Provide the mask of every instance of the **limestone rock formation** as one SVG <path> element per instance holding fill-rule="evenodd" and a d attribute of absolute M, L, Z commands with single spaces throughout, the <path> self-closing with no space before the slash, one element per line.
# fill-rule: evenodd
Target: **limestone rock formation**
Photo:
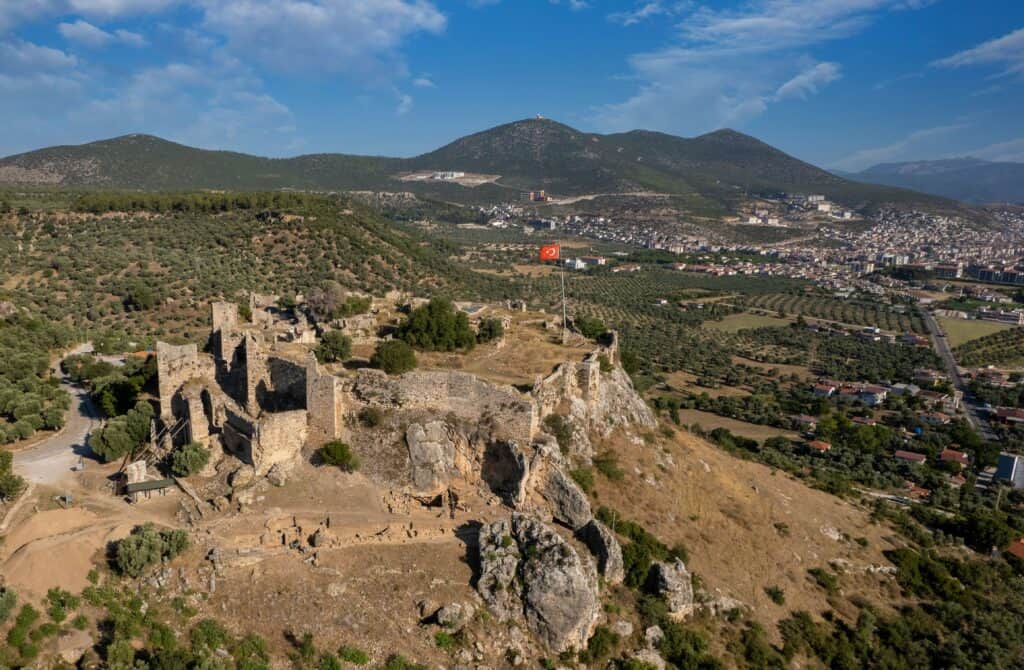
<path fill-rule="evenodd" d="M 432 421 L 424 425 L 417 423 L 410 424 L 406 432 L 406 436 L 412 468 L 412 485 L 418 492 L 430 494 L 437 493 L 446 487 L 451 477 L 456 474 L 456 448 L 455 443 L 447 425 L 441 421 Z"/>
<path fill-rule="evenodd" d="M 575 531 L 588 524 L 594 517 L 586 495 L 575 482 L 559 467 L 554 466 L 549 468 L 540 492 L 551 507 L 554 518 Z"/>
<path fill-rule="evenodd" d="M 483 525 L 479 532 L 478 544 L 480 557 L 481 573 L 477 584 L 477 588 L 484 601 L 499 620 L 504 621 L 514 616 L 522 610 L 515 582 L 521 558 L 518 544 L 513 537 L 512 526 L 510 520 L 501 520 L 495 523 Z"/>
<path fill-rule="evenodd" d="M 590 522 L 577 531 L 577 535 L 595 557 L 598 563 L 598 569 L 605 581 L 611 584 L 620 584 L 624 580 L 625 574 L 621 546 L 613 533 L 603 524 L 593 518 Z"/>
<path fill-rule="evenodd" d="M 694 593 L 691 576 L 684 563 L 677 558 L 672 562 L 657 562 L 653 564 L 651 572 L 652 588 L 666 600 L 670 614 L 684 616 L 691 614 L 695 607 Z"/>
<path fill-rule="evenodd" d="M 515 535 L 526 557 L 521 566 L 524 610 L 528 627 L 550 647 L 558 651 L 584 648 L 600 615 L 596 574 L 589 561 L 582 559 L 576 551 L 552 529 L 535 519 L 524 515 L 515 515 L 512 522 Z"/>
<path fill-rule="evenodd" d="M 477 587 L 485 601 L 500 620 L 522 614 L 529 629 L 555 651 L 583 648 L 592 632 L 600 614 L 596 573 L 591 563 L 549 527 L 535 518 L 521 514 L 514 514 L 511 521 L 500 521 L 483 527 L 480 532 L 481 575 Z"/>

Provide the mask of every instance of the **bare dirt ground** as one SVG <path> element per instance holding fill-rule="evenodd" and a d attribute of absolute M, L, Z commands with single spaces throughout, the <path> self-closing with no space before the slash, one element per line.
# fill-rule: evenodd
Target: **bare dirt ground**
<path fill-rule="evenodd" d="M 475 347 L 469 354 L 454 354 L 434 353 L 418 355 L 421 369 L 454 369 L 472 373 L 496 383 L 518 385 L 527 384 L 532 385 L 538 376 L 547 376 L 561 363 L 567 360 L 581 360 L 595 348 L 591 342 L 572 346 L 562 345 L 558 339 L 558 332 L 545 330 L 542 321 L 553 319 L 553 315 L 537 313 L 513 313 L 513 327 L 506 332 L 504 344 L 492 343 Z"/>

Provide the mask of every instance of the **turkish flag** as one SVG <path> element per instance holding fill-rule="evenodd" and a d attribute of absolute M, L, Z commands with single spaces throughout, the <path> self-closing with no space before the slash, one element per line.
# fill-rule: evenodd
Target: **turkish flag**
<path fill-rule="evenodd" d="M 556 243 L 551 245 L 544 245 L 540 247 L 539 258 L 542 261 L 557 261 L 560 257 L 560 246 Z"/>

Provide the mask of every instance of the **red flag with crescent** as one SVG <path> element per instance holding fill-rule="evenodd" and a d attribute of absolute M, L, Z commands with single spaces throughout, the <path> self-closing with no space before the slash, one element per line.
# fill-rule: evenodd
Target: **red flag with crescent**
<path fill-rule="evenodd" d="M 553 244 L 551 245 L 544 245 L 540 247 L 539 258 L 542 261 L 557 261 L 560 257 L 560 248 L 559 244 Z"/>

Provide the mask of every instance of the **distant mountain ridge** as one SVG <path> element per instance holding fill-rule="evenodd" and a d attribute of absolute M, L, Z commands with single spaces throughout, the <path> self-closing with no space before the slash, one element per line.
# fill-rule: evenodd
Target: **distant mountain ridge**
<path fill-rule="evenodd" d="M 1004 162 L 993 162 L 971 157 L 890 163 L 876 165 L 848 176 L 859 181 L 915 190 L 974 204 L 1007 202 L 1012 203 L 1024 203 L 1024 163 Z"/>
<path fill-rule="evenodd" d="M 227 151 L 197 149 L 147 135 L 131 135 L 80 145 L 51 147 L 0 159 L 0 183 L 152 190 L 233 189 L 408 190 L 453 200 L 510 197 L 509 191 L 545 189 L 560 195 L 646 191 L 684 195 L 724 204 L 747 192 L 819 192 L 855 208 L 890 201 L 949 206 L 928 196 L 846 180 L 793 157 L 757 139 L 732 130 L 720 130 L 690 139 L 644 130 L 605 135 L 583 132 L 548 119 L 529 119 L 503 125 L 461 138 L 431 152 L 409 159 L 327 153 L 275 159 Z M 423 170 L 450 170 L 501 175 L 499 182 L 472 189 L 433 181 L 419 183 L 396 180 L 398 174 Z"/>

